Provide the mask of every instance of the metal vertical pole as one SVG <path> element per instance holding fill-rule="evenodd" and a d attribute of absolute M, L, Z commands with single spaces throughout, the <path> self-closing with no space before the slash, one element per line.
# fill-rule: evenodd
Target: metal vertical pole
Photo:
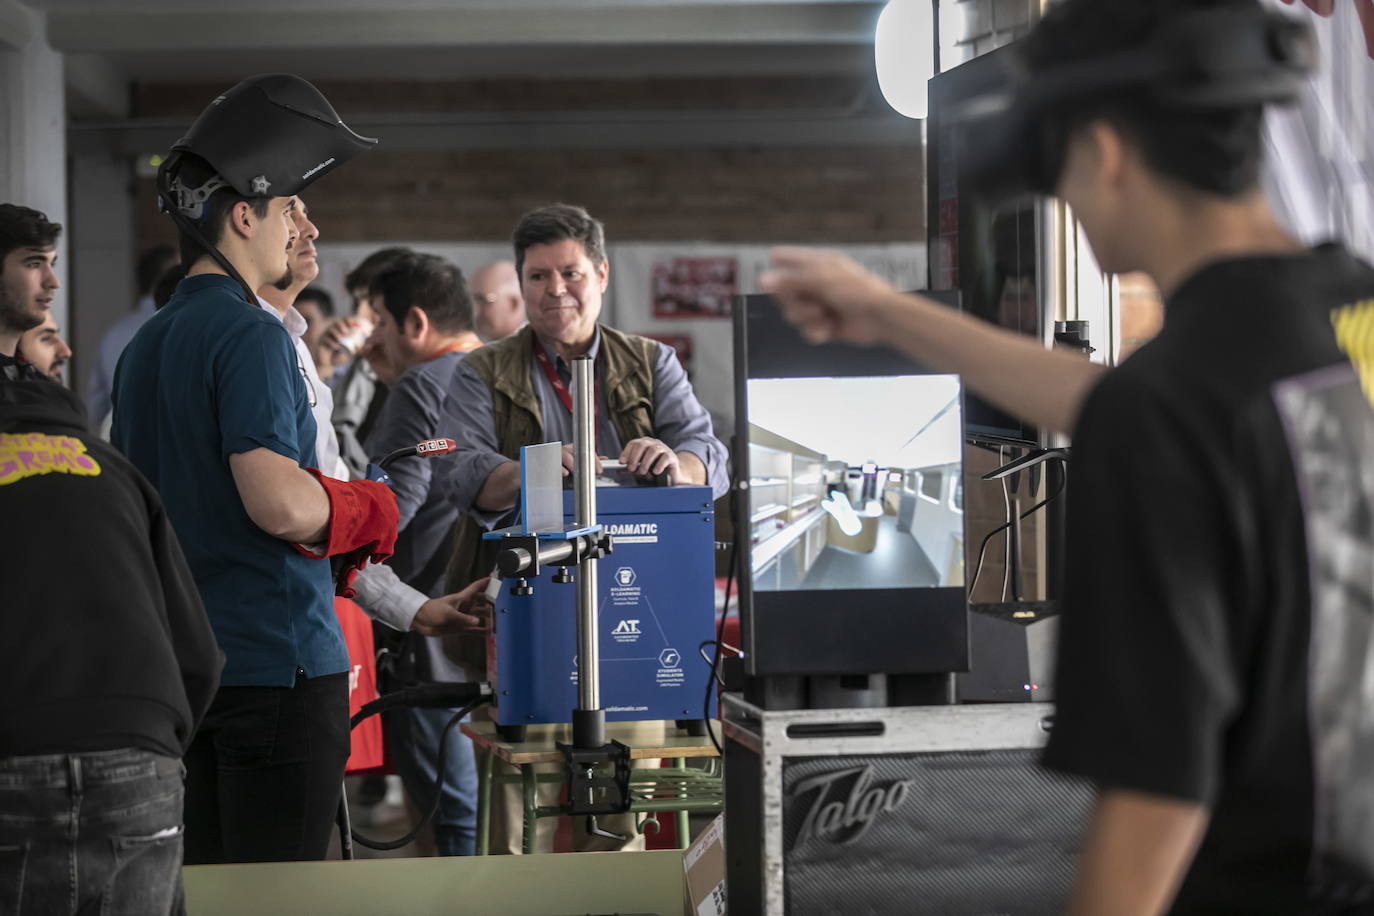
<path fill-rule="evenodd" d="M 575 728 L 574 742 L 580 747 L 604 745 L 604 715 L 586 716 L 590 712 L 600 713 L 597 559 L 585 556 L 579 563 L 577 576 L 578 712 L 585 715 L 575 717 L 575 725 L 586 723 L 582 728 Z M 572 360 L 574 407 L 574 483 L 575 523 L 579 528 L 597 524 L 595 474 L 596 456 L 594 360 L 584 356 Z"/>

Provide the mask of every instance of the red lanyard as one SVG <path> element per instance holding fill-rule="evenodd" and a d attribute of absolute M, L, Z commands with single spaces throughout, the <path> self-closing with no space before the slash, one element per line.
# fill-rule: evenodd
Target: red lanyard
<path fill-rule="evenodd" d="M 573 410 L 572 397 L 568 388 L 554 367 L 549 357 L 534 335 L 530 335 L 534 354 L 560 401 L 571 414 Z M 594 393 L 593 398 L 596 421 L 599 425 L 599 405 L 596 400 L 594 383 Z"/>

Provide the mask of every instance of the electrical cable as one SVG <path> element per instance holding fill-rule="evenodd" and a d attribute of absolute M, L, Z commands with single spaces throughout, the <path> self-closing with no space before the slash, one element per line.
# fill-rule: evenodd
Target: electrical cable
<path fill-rule="evenodd" d="M 724 640 L 725 625 L 729 615 L 731 598 L 738 560 L 738 545 L 742 537 L 749 536 L 749 532 L 736 529 L 731 543 L 723 605 L 717 629 L 703 704 L 703 720 L 707 734 L 718 754 L 723 757 L 723 748 L 713 729 L 710 716 L 711 695 L 718 682 L 724 683 L 719 674 L 720 659 Z M 732 467 L 729 505 L 732 520 L 737 524 L 739 520 L 737 509 L 738 492 L 737 467 Z"/>
<path fill-rule="evenodd" d="M 350 828 L 351 837 L 356 842 L 375 850 L 388 851 L 399 849 L 412 842 L 436 814 L 440 804 L 443 785 L 446 774 L 447 736 L 468 714 L 487 701 L 489 697 L 480 697 L 473 700 L 456 712 L 442 730 L 439 740 L 439 752 L 436 764 L 437 774 L 434 785 L 431 803 L 414 828 L 401 837 L 390 841 L 369 838 Z M 378 706 L 369 713 L 366 706 L 353 718 L 352 725 L 356 726 L 360 721 L 388 707 Z"/>
<path fill-rule="evenodd" d="M 1012 548 L 1012 539 L 1009 535 L 1004 545 L 1004 575 L 1001 596 L 1003 602 L 1007 601 L 1013 561 Z M 1002 530 L 1011 529 L 1013 510 L 1007 477 L 1002 477 L 1001 482 L 1004 501 L 1006 522 Z"/>
<path fill-rule="evenodd" d="M 988 532 L 981 543 L 971 582 L 968 589 L 968 593 L 971 597 L 976 586 L 983 566 L 984 557 L 988 544 L 994 536 L 1010 528 L 1010 521 Z M 1064 467 L 1066 463 L 1063 458 L 1057 458 L 1061 465 L 1061 470 L 1059 483 L 1054 492 L 1050 494 L 1042 500 L 1020 514 L 1020 519 L 1025 519 L 1048 504 L 1062 494 L 1066 486 L 1067 480 L 1067 473 Z"/>
<path fill-rule="evenodd" d="M 719 667 L 724 637 L 725 625 L 729 615 L 730 601 L 737 566 L 739 533 L 737 531 L 735 541 L 732 545 L 728 562 L 727 578 L 721 617 L 718 624 L 713 656 L 711 662 L 711 669 L 703 704 L 703 717 L 708 735 L 718 754 L 723 757 L 723 749 L 715 734 L 709 715 L 710 709 L 711 695 L 716 686 L 716 682 L 720 680 Z M 732 516 L 734 500 L 732 491 Z"/>

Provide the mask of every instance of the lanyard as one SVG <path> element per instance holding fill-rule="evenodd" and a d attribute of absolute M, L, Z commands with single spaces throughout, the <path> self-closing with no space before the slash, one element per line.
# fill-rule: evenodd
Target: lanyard
<path fill-rule="evenodd" d="M 432 361 L 450 353 L 457 352 L 468 352 L 481 346 L 481 344 L 460 343 L 439 349 L 425 358 L 425 362 Z"/>
<path fill-rule="evenodd" d="M 531 335 L 533 352 L 535 357 L 549 381 L 560 401 L 571 414 L 573 411 L 572 396 L 567 386 L 559 375 L 549 357 L 534 335 Z M 595 424 L 599 427 L 599 404 L 596 397 L 596 387 L 594 383 L 593 399 Z"/>

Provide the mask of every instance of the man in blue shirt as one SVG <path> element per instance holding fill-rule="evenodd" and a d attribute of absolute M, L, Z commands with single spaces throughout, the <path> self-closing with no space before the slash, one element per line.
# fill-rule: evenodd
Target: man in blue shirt
<path fill-rule="evenodd" d="M 326 851 L 348 752 L 348 657 L 333 609 L 334 580 L 324 556 L 343 555 L 350 561 L 388 556 L 395 535 L 396 503 L 385 485 L 364 481 L 342 483 L 319 475 L 309 394 L 290 338 L 281 322 L 260 308 L 252 290 L 290 276 L 288 253 L 296 241 L 295 195 L 313 178 L 372 144 L 350 132 L 314 87 L 294 76 L 275 75 L 248 79 L 214 101 L 177 145 L 159 177 L 159 190 L 181 233 L 181 255 L 189 270 L 170 301 L 135 336 L 115 369 L 113 441 L 159 489 L 226 658 L 221 687 L 187 754 L 186 862 L 318 860 Z"/>

